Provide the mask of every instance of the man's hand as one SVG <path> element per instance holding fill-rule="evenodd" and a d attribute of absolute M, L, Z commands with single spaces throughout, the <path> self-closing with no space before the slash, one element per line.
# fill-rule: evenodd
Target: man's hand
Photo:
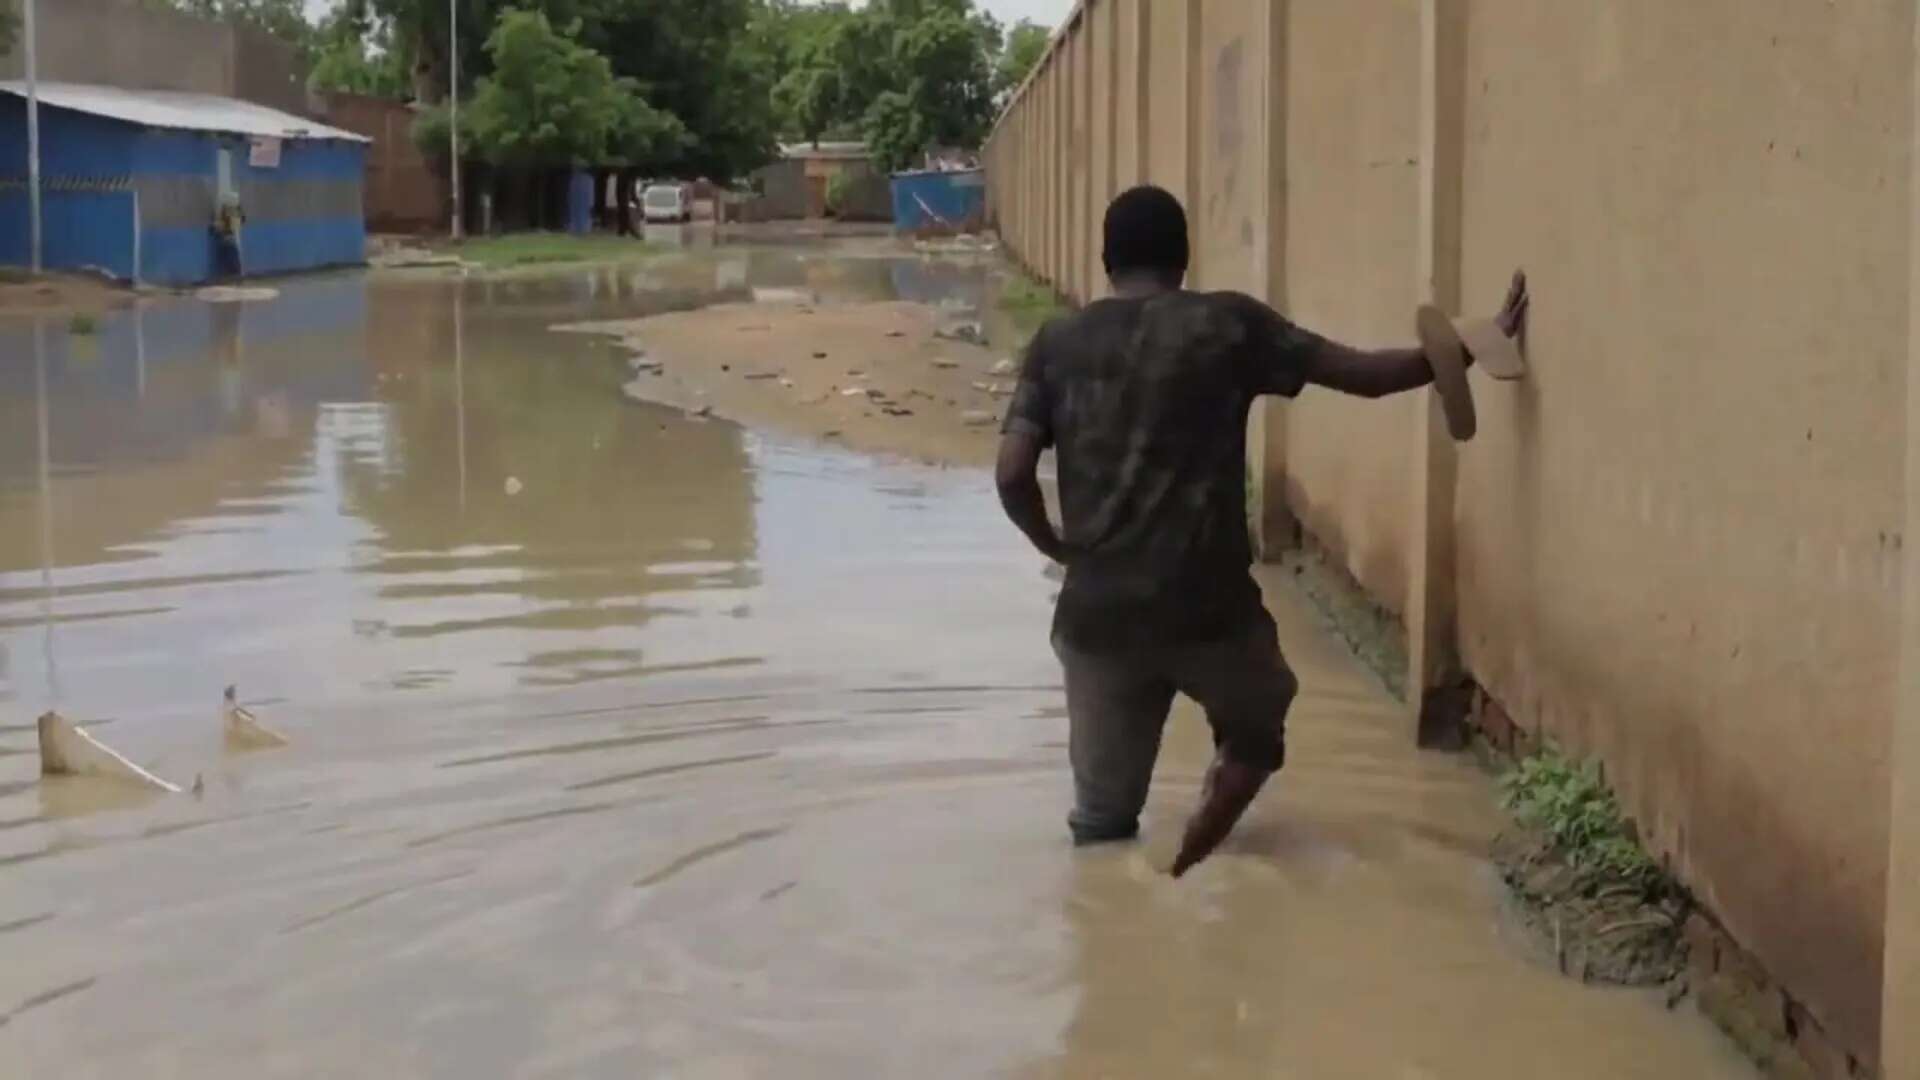
<path fill-rule="evenodd" d="M 1524 332 L 1530 299 L 1524 269 L 1515 269 L 1508 293 L 1500 310 L 1494 318 L 1496 325 L 1510 338 L 1518 340 Z"/>
<path fill-rule="evenodd" d="M 1037 477 L 1037 469 L 1043 449 L 1041 440 L 1030 433 L 1015 431 L 1002 436 L 996 469 L 996 483 L 1005 512 L 1012 522 L 1044 556 L 1063 566 L 1069 557 L 1066 547 L 1047 515 L 1044 498 Z"/>

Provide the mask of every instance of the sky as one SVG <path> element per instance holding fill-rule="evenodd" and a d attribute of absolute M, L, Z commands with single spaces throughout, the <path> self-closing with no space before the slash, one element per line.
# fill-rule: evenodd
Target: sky
<path fill-rule="evenodd" d="M 1022 18 L 1029 19 L 1050 29 L 1056 28 L 1071 9 L 1072 0 L 984 0 L 980 6 L 990 11 L 1005 25 L 1011 25 Z"/>
<path fill-rule="evenodd" d="M 980 6 L 989 11 L 1005 25 L 1010 25 L 1024 17 L 1051 29 L 1058 26 L 1071 8 L 1073 0 L 976 0 Z M 336 0 L 304 0 L 309 19 L 316 21 L 335 5 Z"/>

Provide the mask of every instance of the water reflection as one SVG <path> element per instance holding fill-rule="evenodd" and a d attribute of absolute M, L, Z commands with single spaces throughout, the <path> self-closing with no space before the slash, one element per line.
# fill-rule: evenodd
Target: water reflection
<path fill-rule="evenodd" d="M 420 686 L 449 666 L 394 643 L 464 632 L 477 671 L 552 667 L 569 643 L 523 641 L 524 633 L 591 632 L 602 654 L 639 655 L 638 640 L 618 641 L 662 612 L 701 612 L 710 602 L 673 596 L 753 587 L 752 490 L 740 431 L 632 406 L 617 393 L 623 366 L 612 350 L 546 333 L 543 316 L 489 307 L 471 321 L 468 293 L 497 287 L 437 279 L 370 289 L 363 277 L 292 283 L 274 301 L 246 304 L 166 303 L 107 318 L 96 341 L 60 335 L 31 371 L 0 372 L 0 426 L 39 441 L 24 448 L 10 438 L 0 454 L 0 518 L 42 524 L 0 533 L 0 628 L 64 621 L 90 667 L 113 672 L 89 706 L 166 713 L 231 680 L 282 696 L 318 690 L 297 654 L 321 649 L 333 684 Z M 525 292 L 530 308 L 601 309 L 620 300 L 543 286 Z M 8 694 L 34 701 L 57 697 L 56 678 L 16 671 Z M 57 620 L 30 609 L 59 597 Z M 689 553 L 711 566 L 688 574 Z M 23 650 L 18 633 L 5 634 L 10 652 Z"/>

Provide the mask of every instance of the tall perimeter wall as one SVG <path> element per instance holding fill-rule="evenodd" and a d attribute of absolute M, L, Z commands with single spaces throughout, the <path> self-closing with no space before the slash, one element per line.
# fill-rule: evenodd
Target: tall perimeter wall
<path fill-rule="evenodd" d="M 1430 689 L 1468 676 L 1519 730 L 1600 760 L 1645 840 L 1779 988 L 1783 1024 L 1869 1069 L 1881 1059 L 1882 1016 L 1888 1016 L 1885 1075 L 1920 1076 L 1920 969 L 1920 631 L 1902 638 L 1908 499 L 1909 379 L 1914 302 L 1914 0 L 1588 0 L 1083 0 L 1001 118 L 988 147 L 990 206 L 1006 245 L 1032 272 L 1082 304 L 1102 296 L 1098 221 L 1108 198 L 1136 182 L 1164 185 L 1189 207 L 1196 254 L 1192 286 L 1250 292 L 1315 330 L 1358 344 L 1409 343 L 1417 303 L 1489 313 L 1518 265 L 1533 285 L 1529 379 L 1510 385 L 1475 378 L 1482 431 L 1467 445 L 1447 441 L 1427 392 L 1378 403 L 1317 392 L 1262 406 L 1253 423 L 1268 551 L 1303 531 L 1406 629 L 1413 716 Z"/>

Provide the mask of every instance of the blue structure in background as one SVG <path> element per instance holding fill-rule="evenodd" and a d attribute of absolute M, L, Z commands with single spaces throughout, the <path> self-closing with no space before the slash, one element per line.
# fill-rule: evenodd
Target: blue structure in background
<path fill-rule="evenodd" d="M 209 96 L 54 83 L 42 84 L 40 118 L 44 266 L 53 270 L 97 269 L 119 279 L 178 286 L 204 283 L 221 275 L 222 265 L 214 223 L 222 191 L 237 195 L 245 220 L 240 237 L 242 275 L 252 276 L 362 263 L 365 259 L 364 181 L 366 139 L 257 105 Z M 25 103 L 19 83 L 0 83 L 0 264 L 30 264 Z"/>
<path fill-rule="evenodd" d="M 895 173 L 891 179 L 895 229 L 916 233 L 957 233 L 977 231 L 984 227 L 986 212 L 986 183 L 983 169 L 952 171 L 927 171 Z"/>
<path fill-rule="evenodd" d="M 584 171 L 575 171 L 569 174 L 567 231 L 576 235 L 583 235 L 593 231 L 594 183 L 592 174 Z"/>

